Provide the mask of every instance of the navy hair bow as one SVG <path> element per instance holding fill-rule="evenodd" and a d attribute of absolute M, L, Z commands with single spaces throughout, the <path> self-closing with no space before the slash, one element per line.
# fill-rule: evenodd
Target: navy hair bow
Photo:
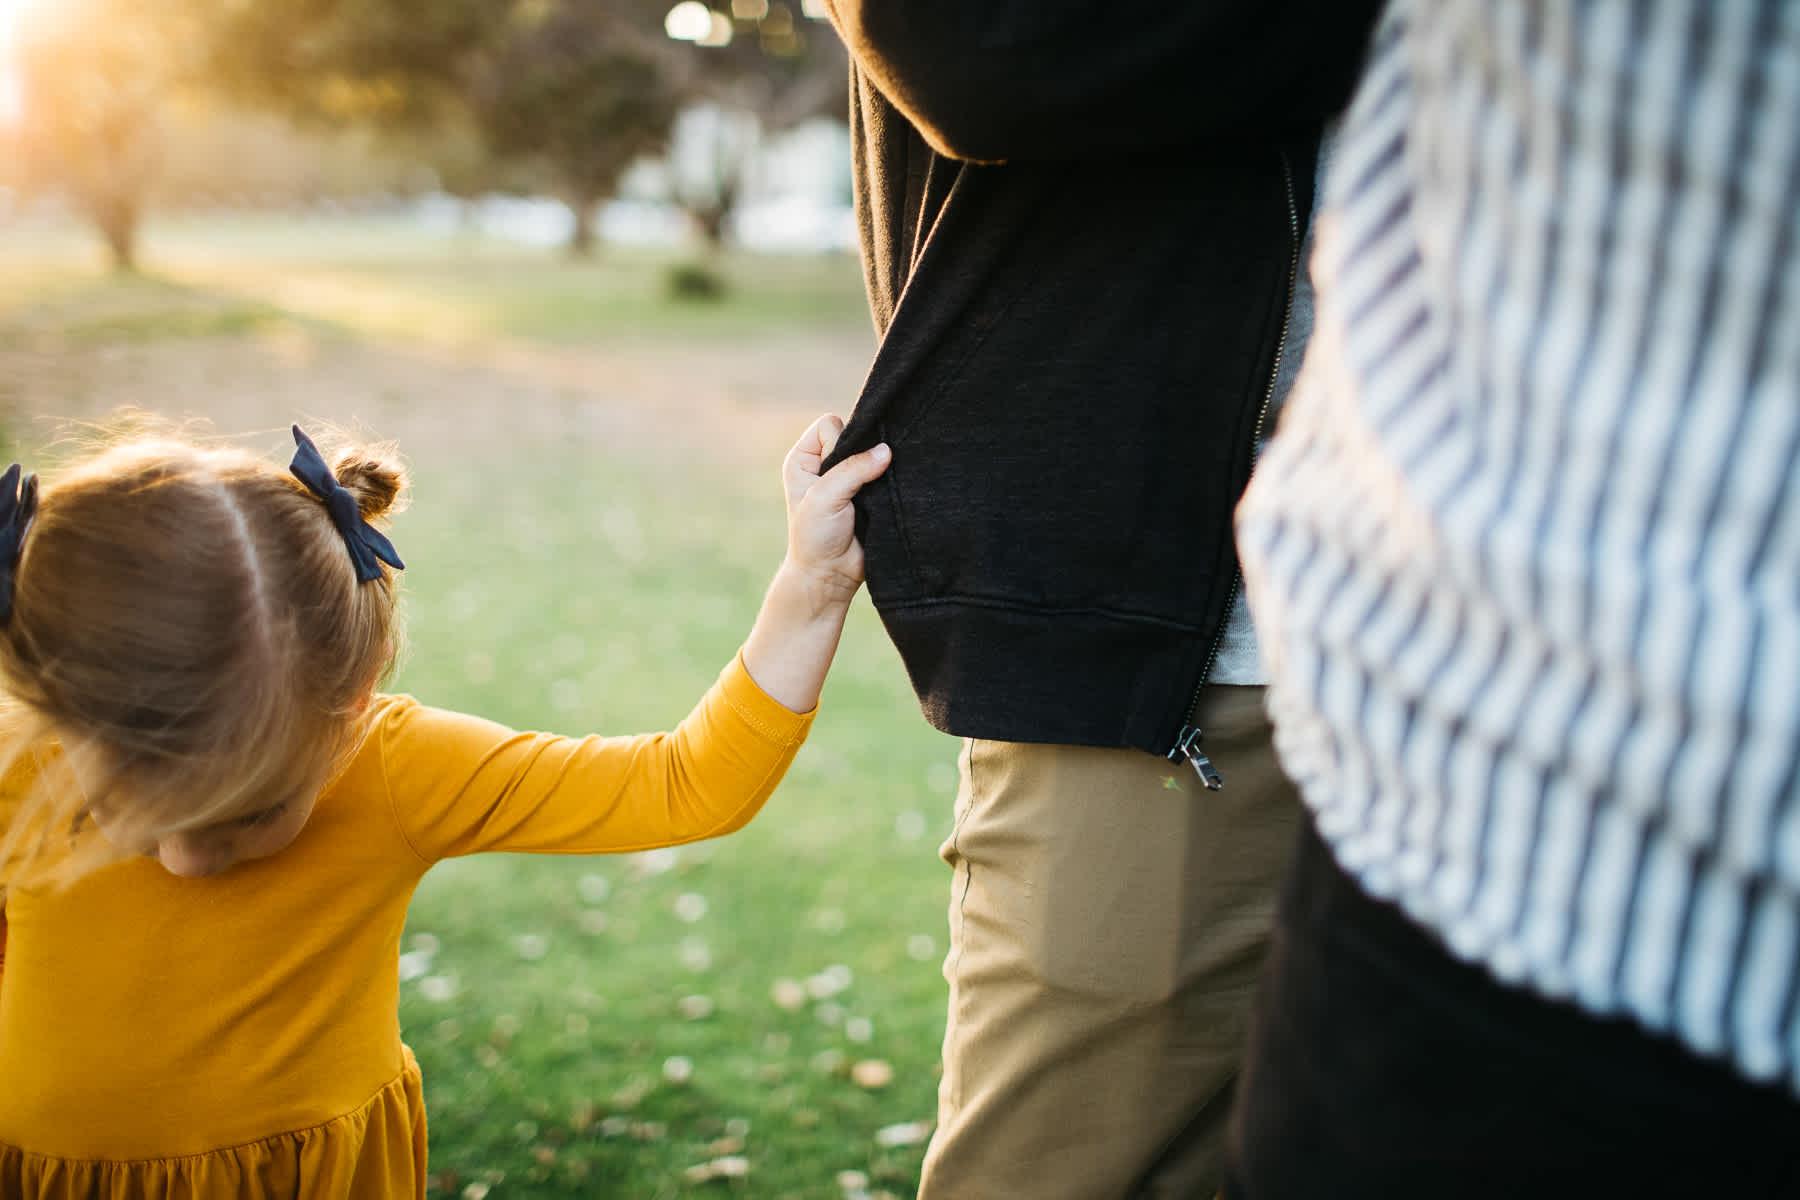
<path fill-rule="evenodd" d="M 298 448 L 290 465 L 290 472 L 324 503 L 350 554 L 359 581 L 366 582 L 380 578 L 378 559 L 397 569 L 404 569 L 404 565 L 391 541 L 362 518 L 355 496 L 340 484 L 313 442 L 296 425 L 291 428 Z"/>
<path fill-rule="evenodd" d="M 14 462 L 0 478 L 0 622 L 9 619 L 12 609 L 16 571 L 22 552 L 24 539 L 36 515 L 38 504 L 38 477 L 34 474 L 25 476 L 21 485 L 22 466 Z"/>

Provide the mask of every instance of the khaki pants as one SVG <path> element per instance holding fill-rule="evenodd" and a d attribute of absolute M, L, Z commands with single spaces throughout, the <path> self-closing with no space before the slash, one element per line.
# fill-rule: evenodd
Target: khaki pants
<path fill-rule="evenodd" d="M 1117 1197 L 1211 1197 L 1221 1183 L 1227 1117 L 1257 981 L 1272 923 L 1277 886 L 1297 835 L 1300 803 L 1273 756 L 1260 687 L 1206 688 L 1199 712 L 1205 747 L 1224 777 L 1223 791 L 1207 792 L 1192 769 L 1139 751 L 965 741 L 954 830 L 941 852 L 954 871 L 946 975 L 950 989 L 937 1129 L 925 1161 L 919 1200 L 1106 1200 Z"/>

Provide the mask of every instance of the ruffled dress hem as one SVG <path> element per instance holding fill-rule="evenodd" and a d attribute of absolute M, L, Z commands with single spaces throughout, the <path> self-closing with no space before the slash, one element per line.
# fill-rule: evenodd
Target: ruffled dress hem
<path fill-rule="evenodd" d="M 410 1050 L 405 1050 L 402 1072 L 358 1109 L 309 1128 L 278 1133 L 260 1140 L 185 1156 L 121 1160 L 72 1158 L 41 1154 L 0 1142 L 0 1176 L 6 1196 L 30 1200 L 271 1200 L 277 1197 L 341 1197 L 345 1200 L 409 1200 L 425 1196 L 427 1134 L 420 1071 Z"/>

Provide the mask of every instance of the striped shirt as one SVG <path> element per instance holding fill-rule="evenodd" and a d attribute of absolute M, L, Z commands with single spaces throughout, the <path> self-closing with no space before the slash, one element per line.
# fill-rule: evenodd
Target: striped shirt
<path fill-rule="evenodd" d="M 1800 1088 L 1800 419 L 1800 3 L 1792 0 L 1391 0 L 1330 169 L 1316 257 L 1317 327 L 1301 379 L 1239 511 L 1239 548 L 1269 671 L 1279 750 L 1345 869 L 1499 978 L 1602 1015 L 1626 1015 L 1754 1078 Z"/>

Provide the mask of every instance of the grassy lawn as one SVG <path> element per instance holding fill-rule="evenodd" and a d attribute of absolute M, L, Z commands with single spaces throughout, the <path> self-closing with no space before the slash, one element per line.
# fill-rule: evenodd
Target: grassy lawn
<path fill-rule="evenodd" d="M 679 304 L 663 291 L 670 256 L 604 249 L 592 264 L 488 243 L 458 243 L 375 222 L 334 225 L 246 222 L 152 228 L 140 279 L 106 278 L 80 235 L 0 233 L 0 418 L 38 466 L 61 419 L 102 415 L 118 402 L 210 422 L 277 453 L 287 420 L 325 418 L 397 438 L 414 471 L 413 504 L 394 525 L 404 557 L 410 649 L 396 688 L 522 726 L 576 733 L 664 728 L 679 719 L 738 645 L 782 549 L 778 456 L 816 410 L 849 407 L 871 343 L 856 264 L 843 258 L 723 259 L 728 295 L 712 305 Z M 404 944 L 401 1026 L 425 1069 L 436 1193 L 445 1196 L 910 1196 L 934 1109 L 947 875 L 934 852 L 950 821 L 956 743 L 923 726 L 897 659 L 865 601 L 856 608 L 812 740 L 765 813 L 740 835 L 678 851 L 610 858 L 488 856 L 441 865 L 419 889 Z"/>
<path fill-rule="evenodd" d="M 77 325 L 73 333 L 105 334 L 120 308 L 139 314 L 151 302 L 165 310 L 171 324 L 161 327 L 148 318 L 119 332 L 195 332 L 197 309 L 228 330 L 285 318 L 335 325 L 365 335 L 457 341 L 509 336 L 544 343 L 600 345 L 617 338 L 753 338 L 781 325 L 842 326 L 866 333 L 870 323 L 855 261 L 839 255 L 794 257 L 723 254 L 711 262 L 728 286 L 722 303 L 683 303 L 668 293 L 671 266 L 705 260 L 705 255 L 605 246 L 587 261 L 571 260 L 557 248 L 532 249 L 480 237 L 424 235 L 401 220 L 370 218 L 309 222 L 240 217 L 212 221 L 172 220 L 152 225 L 142 249 L 143 276 L 135 280 L 108 278 L 95 240 L 82 229 L 0 229 L 0 319 L 46 303 L 62 314 L 90 304 L 99 326 Z"/>

